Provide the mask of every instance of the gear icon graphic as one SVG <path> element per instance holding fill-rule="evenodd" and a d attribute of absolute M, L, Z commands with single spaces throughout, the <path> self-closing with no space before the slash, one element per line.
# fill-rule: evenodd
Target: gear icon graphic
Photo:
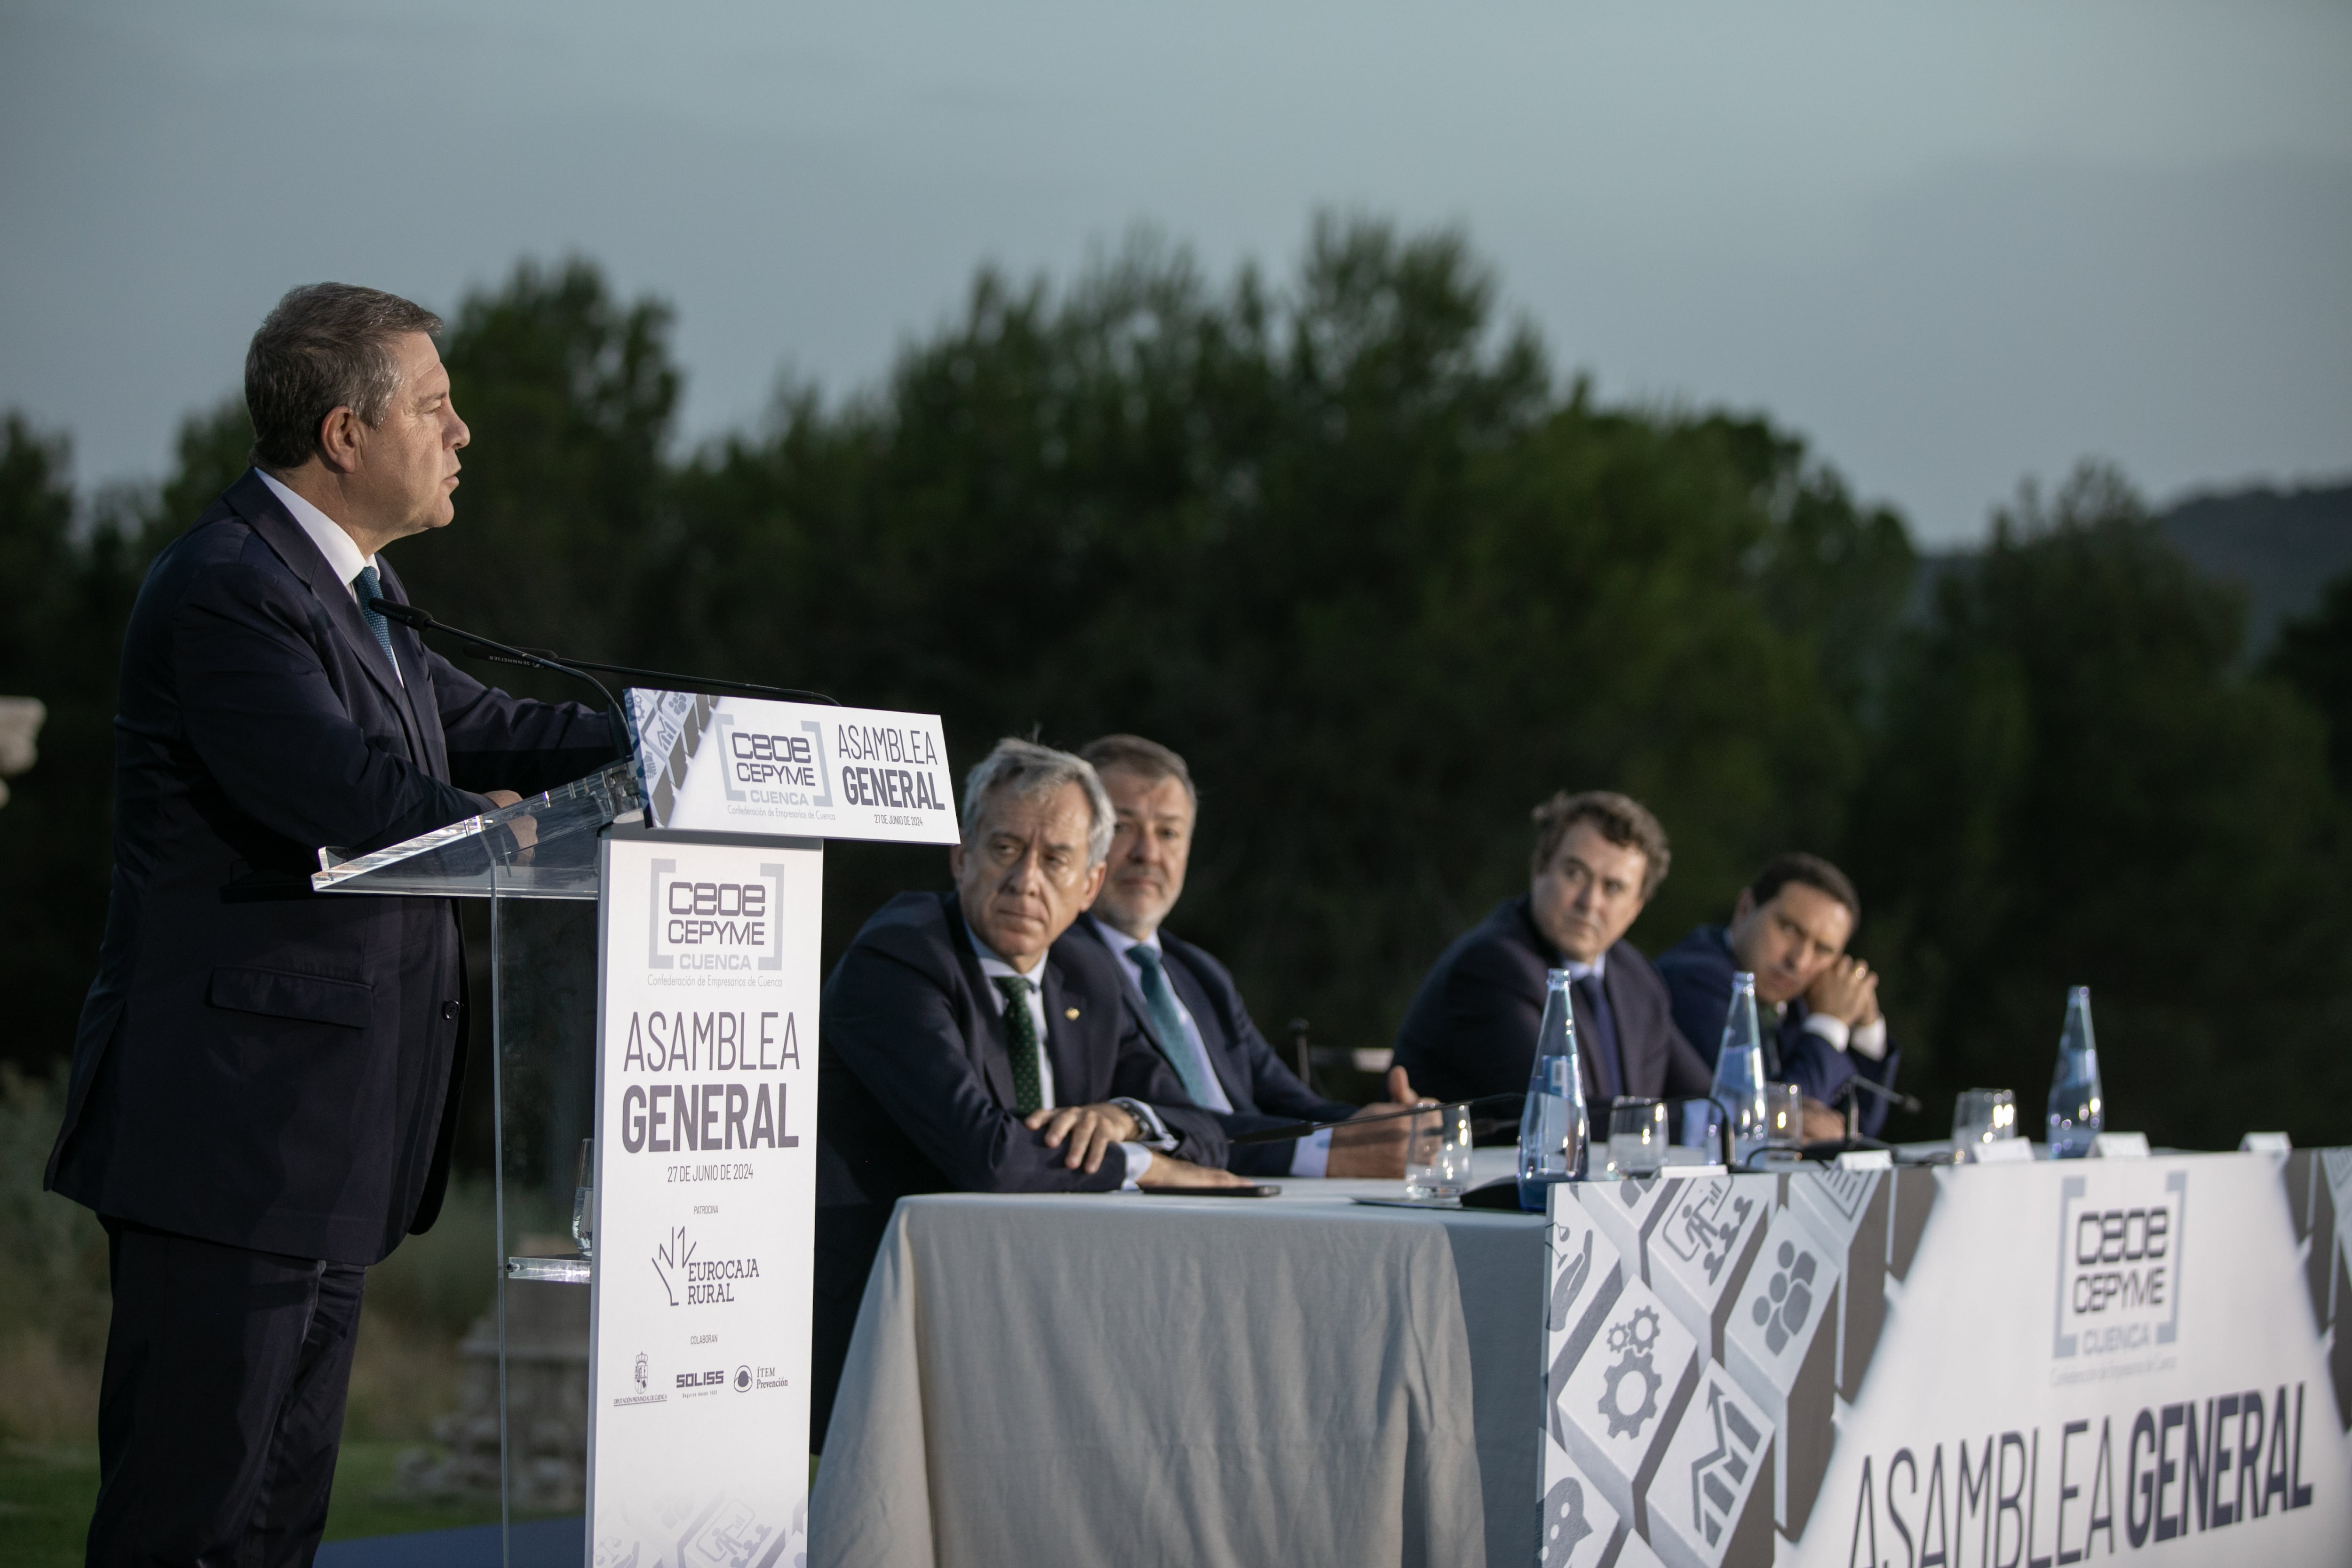
<path fill-rule="evenodd" d="M 1610 1436 L 1639 1436 L 1643 1425 L 1657 1413 L 1657 1395 L 1663 1381 L 1654 1368 L 1649 1354 L 1628 1347 L 1620 1361 L 1604 1373 L 1605 1383 L 1598 1406 L 1599 1413 L 1607 1418 Z M 1626 1410 L 1622 1386 L 1627 1377 L 1638 1377 L 1643 1383 L 1643 1393 L 1637 1408 Z"/>
<path fill-rule="evenodd" d="M 1611 1352 L 1623 1352 L 1629 1350 L 1646 1355 L 1654 1349 L 1659 1333 L 1659 1320 L 1654 1308 L 1640 1305 L 1624 1321 L 1611 1326 L 1608 1331 L 1608 1342 Z"/>

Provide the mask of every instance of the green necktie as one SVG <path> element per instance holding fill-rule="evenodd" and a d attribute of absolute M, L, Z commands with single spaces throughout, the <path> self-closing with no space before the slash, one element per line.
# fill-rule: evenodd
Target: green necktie
<path fill-rule="evenodd" d="M 1160 1037 L 1163 1052 L 1195 1105 L 1204 1107 L 1213 1103 L 1208 1087 L 1202 1080 L 1203 1065 L 1191 1047 L 1171 989 L 1163 971 L 1161 952 L 1146 943 L 1137 943 L 1127 949 L 1128 956 L 1139 966 L 1141 993 L 1155 1032 Z"/>
<path fill-rule="evenodd" d="M 1005 1000 L 1004 1015 L 1012 1045 L 1011 1052 L 1017 1112 L 1024 1116 L 1043 1108 L 1042 1075 L 1040 1067 L 1042 1048 L 1035 1020 L 1026 1002 L 1033 984 L 1020 975 L 1000 975 L 992 977 Z"/>

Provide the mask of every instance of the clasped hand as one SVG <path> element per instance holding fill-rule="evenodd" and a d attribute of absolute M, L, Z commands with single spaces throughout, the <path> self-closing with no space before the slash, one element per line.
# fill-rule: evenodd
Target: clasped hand
<path fill-rule="evenodd" d="M 1836 1019 L 1854 1027 L 1863 1027 L 1878 1019 L 1877 974 L 1857 957 L 1843 956 L 1832 961 L 1812 983 L 1805 995 L 1811 1012 Z"/>
<path fill-rule="evenodd" d="M 1104 1102 L 1037 1110 L 1024 1118 L 1024 1126 L 1045 1132 L 1044 1142 L 1049 1149 L 1067 1149 L 1063 1162 L 1067 1168 L 1095 1173 L 1112 1145 L 1139 1138 L 1143 1131 L 1136 1118 L 1120 1105 Z"/>

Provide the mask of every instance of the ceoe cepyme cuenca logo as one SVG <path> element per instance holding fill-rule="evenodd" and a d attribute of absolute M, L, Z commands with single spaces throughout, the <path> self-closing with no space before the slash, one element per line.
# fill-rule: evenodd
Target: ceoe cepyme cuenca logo
<path fill-rule="evenodd" d="M 650 862 L 651 883 L 648 919 L 648 965 L 652 970 L 730 972 L 777 971 L 782 968 L 780 910 L 783 898 L 785 868 L 782 863 L 761 863 L 751 877 L 738 864 L 707 875 L 680 871 L 677 858 L 656 858 Z"/>
<path fill-rule="evenodd" d="M 2185 1229 L 2186 1172 L 2113 1166 L 2068 1176 L 2063 1181 L 2053 1354 L 2060 1358 L 2127 1354 L 2177 1342 Z"/>

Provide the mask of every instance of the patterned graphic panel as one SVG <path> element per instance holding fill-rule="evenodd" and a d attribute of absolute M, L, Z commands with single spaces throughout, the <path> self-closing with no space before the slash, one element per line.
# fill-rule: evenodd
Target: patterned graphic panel
<path fill-rule="evenodd" d="M 2352 1150 L 1873 1172 L 1820 1170 L 1554 1188 L 1546 1372 L 1546 1563 L 1559 1568 L 1765 1568 L 1769 1565 L 1998 1563 L 2034 1568 L 2153 1552 L 2152 1562 L 2344 1568 L 2352 1544 Z"/>
<path fill-rule="evenodd" d="M 1646 1247 L 1648 1281 L 1711 1356 L 1720 1359 L 1725 1328 L 1772 1208 L 1779 1178 L 1717 1176 L 1685 1181 Z"/>

